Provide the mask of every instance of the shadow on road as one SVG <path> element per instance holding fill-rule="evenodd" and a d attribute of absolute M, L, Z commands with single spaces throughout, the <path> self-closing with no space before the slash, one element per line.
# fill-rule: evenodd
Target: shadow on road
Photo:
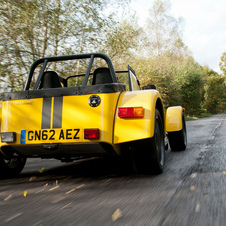
<path fill-rule="evenodd" d="M 89 159 L 85 159 L 76 161 L 72 163 L 59 163 L 56 167 L 56 162 L 52 163 L 55 160 L 44 160 L 40 163 L 38 163 L 34 166 L 32 171 L 32 162 L 31 166 L 28 166 L 28 170 L 23 171 L 19 176 L 21 178 L 36 176 L 51 177 L 53 178 L 58 177 L 58 178 L 63 177 L 77 177 L 75 178 L 82 177 L 92 178 L 107 177 L 118 177 L 127 175 L 132 174 L 127 172 L 122 172 L 117 160 L 102 158 L 91 158 Z M 38 171 L 37 169 L 38 166 L 40 166 Z M 34 161 L 36 160 L 31 160 Z"/>

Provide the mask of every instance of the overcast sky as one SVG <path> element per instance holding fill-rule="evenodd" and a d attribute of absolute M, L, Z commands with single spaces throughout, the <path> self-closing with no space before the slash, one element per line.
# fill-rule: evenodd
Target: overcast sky
<path fill-rule="evenodd" d="M 208 65 L 212 69 L 216 71 L 221 73 L 219 68 L 219 64 L 222 53 L 226 51 L 226 0 L 170 0 L 171 4 L 171 14 L 176 18 L 181 17 L 184 19 L 183 34 L 183 39 L 184 43 L 188 46 L 194 57 L 197 62 L 203 66 Z M 137 15 L 140 19 L 141 24 L 144 24 L 151 8 L 153 4 L 154 0 L 133 0 L 131 6 L 137 13 Z"/>

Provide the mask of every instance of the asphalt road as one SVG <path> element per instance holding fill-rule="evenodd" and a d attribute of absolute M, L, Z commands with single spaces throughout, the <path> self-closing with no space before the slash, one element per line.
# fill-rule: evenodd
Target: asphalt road
<path fill-rule="evenodd" d="M 117 167 L 110 161 L 99 158 L 82 160 L 69 164 L 63 164 L 56 160 L 28 159 L 26 166 L 18 178 L 1 180 L 0 185 L 0 225 L 21 225 L 25 226 L 52 225 L 165 225 L 176 225 L 180 226 L 187 225 L 211 226 L 226 225 L 226 123 L 226 114 L 219 114 L 211 117 L 187 122 L 188 138 L 188 146 L 186 151 L 178 152 L 167 151 L 166 158 L 166 167 L 164 173 L 158 176 L 130 175 L 120 175 Z"/>

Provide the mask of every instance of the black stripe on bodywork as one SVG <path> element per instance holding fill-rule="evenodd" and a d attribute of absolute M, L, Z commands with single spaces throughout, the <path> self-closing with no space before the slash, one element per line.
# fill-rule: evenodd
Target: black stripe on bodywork
<path fill-rule="evenodd" d="M 51 123 L 51 109 L 52 101 L 52 97 L 47 97 L 49 98 L 43 98 L 42 116 L 42 120 L 41 129 L 50 129 Z"/>
<path fill-rule="evenodd" d="M 60 97 L 55 97 L 54 99 L 53 114 L 53 119 L 52 128 L 61 128 L 62 126 L 62 108 L 63 102 L 63 98 L 62 96 Z"/>

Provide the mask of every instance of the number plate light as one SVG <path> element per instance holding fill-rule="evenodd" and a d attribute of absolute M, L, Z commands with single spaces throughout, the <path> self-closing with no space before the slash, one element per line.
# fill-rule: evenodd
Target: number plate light
<path fill-rule="evenodd" d="M 16 141 L 16 133 L 14 132 L 2 132 L 1 135 L 1 142 L 4 143 L 12 143 Z"/>

